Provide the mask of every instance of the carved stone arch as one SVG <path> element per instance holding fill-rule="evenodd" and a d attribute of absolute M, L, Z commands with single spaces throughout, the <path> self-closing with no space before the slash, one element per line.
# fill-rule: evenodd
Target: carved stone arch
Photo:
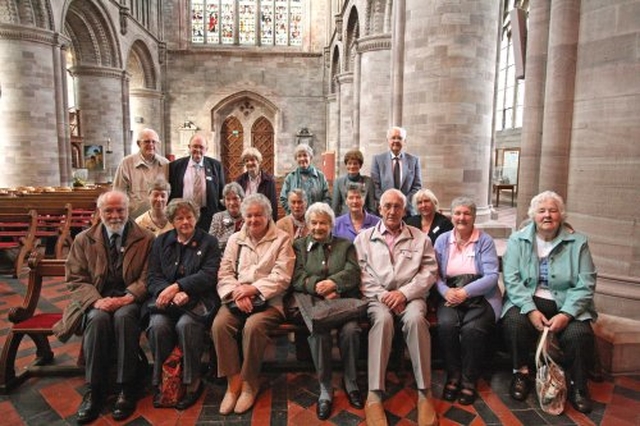
<path fill-rule="evenodd" d="M 140 40 L 136 40 L 130 48 L 126 69 L 131 76 L 130 83 L 130 88 L 144 88 L 153 90 L 157 90 L 157 74 L 151 54 L 148 48 L 144 42 Z"/>
<path fill-rule="evenodd" d="M 67 9 L 64 21 L 64 32 L 71 39 L 76 65 L 95 65 L 123 69 L 122 58 L 115 36 L 117 32 L 102 5 L 90 0 L 73 0 Z"/>
<path fill-rule="evenodd" d="M 212 128 L 214 137 L 214 156 L 216 151 L 222 154 L 221 159 L 226 170 L 235 177 L 242 166 L 239 162 L 239 155 L 245 147 L 254 146 L 253 136 L 250 132 L 256 123 L 262 122 L 261 128 L 265 128 L 264 120 L 269 122 L 274 134 L 273 146 L 269 152 L 262 152 L 264 158 L 263 163 L 274 165 L 264 169 L 272 172 L 277 162 L 275 158 L 275 138 L 281 125 L 281 110 L 272 101 L 257 93 L 249 91 L 241 91 L 227 97 L 220 101 L 211 109 L 212 119 Z M 243 138 L 237 142 L 235 135 L 230 139 L 226 133 L 231 124 L 236 129 L 244 129 Z"/>
<path fill-rule="evenodd" d="M 358 10 L 354 5 L 349 12 L 346 30 L 346 36 L 344 48 L 344 59 L 345 71 L 353 71 L 354 66 L 354 62 L 358 40 L 360 35 Z"/>
<path fill-rule="evenodd" d="M 340 49 L 338 45 L 334 45 L 333 52 L 331 58 L 331 72 L 330 89 L 331 87 L 330 93 L 336 93 L 337 89 L 337 77 L 341 72 L 340 59 L 341 61 Z"/>
<path fill-rule="evenodd" d="M 382 34 L 390 31 L 386 24 L 386 15 L 390 12 L 391 1 L 387 0 L 372 0 L 366 5 L 368 6 L 366 11 L 367 15 L 366 21 L 367 23 L 367 35 Z"/>
<path fill-rule="evenodd" d="M 2 15 L 2 22 L 9 23 L 25 26 L 31 26 L 47 30 L 54 30 L 54 22 L 50 1 L 32 0 L 10 0 L 4 1 L 0 8 L 0 15 Z"/>

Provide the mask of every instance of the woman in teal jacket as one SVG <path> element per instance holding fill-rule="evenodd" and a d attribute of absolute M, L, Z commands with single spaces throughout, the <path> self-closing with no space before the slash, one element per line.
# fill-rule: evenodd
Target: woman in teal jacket
<path fill-rule="evenodd" d="M 569 399 L 577 410 L 585 413 L 591 411 L 592 406 L 587 387 L 587 375 L 594 346 L 594 337 L 590 322 L 597 317 L 593 301 L 596 281 L 596 272 L 585 236 L 575 232 L 564 224 L 566 217 L 564 202 L 559 195 L 551 191 L 546 191 L 532 198 L 528 213 L 533 222 L 510 237 L 504 257 L 503 267 L 506 299 L 502 315 L 506 341 L 511 351 L 514 373 L 510 389 L 511 396 L 518 401 L 526 399 L 532 384 L 531 373 L 534 361 L 531 356 L 541 331 L 546 327 L 556 334 L 564 356 L 563 364 L 568 375 Z"/>

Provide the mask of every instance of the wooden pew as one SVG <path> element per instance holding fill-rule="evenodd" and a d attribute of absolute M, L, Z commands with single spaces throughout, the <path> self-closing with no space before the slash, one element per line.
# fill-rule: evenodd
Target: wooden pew
<path fill-rule="evenodd" d="M 36 247 L 36 230 L 38 226 L 38 218 L 35 210 L 30 210 L 26 212 L 0 212 L 0 250 L 6 251 L 18 249 L 14 264 L 13 274 L 16 278 L 21 272 L 27 257 Z"/>
<path fill-rule="evenodd" d="M 30 272 L 27 291 L 21 306 L 12 308 L 8 314 L 8 319 L 13 324 L 9 332 L 0 357 L 0 393 L 6 393 L 11 389 L 30 377 L 48 375 L 74 375 L 79 374 L 84 370 L 80 367 L 74 366 L 60 366 L 50 365 L 55 358 L 48 339 L 52 334 L 53 325 L 62 318 L 62 312 L 46 313 L 36 313 L 45 278 L 65 277 L 65 261 L 58 259 L 44 259 L 41 253 L 34 252 L 29 259 Z M 18 373 L 15 368 L 16 357 L 21 341 L 25 336 L 29 336 L 34 342 L 36 346 L 36 357 L 25 369 Z"/>

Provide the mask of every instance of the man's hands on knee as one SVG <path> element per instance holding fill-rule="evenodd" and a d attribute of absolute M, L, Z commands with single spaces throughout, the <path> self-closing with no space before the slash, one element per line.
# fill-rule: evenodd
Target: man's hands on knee
<path fill-rule="evenodd" d="M 120 297 L 109 297 L 98 299 L 93 305 L 94 309 L 99 309 L 108 312 L 113 312 L 122 307 L 123 306 L 133 303 L 135 299 L 132 294 L 127 294 Z"/>
<path fill-rule="evenodd" d="M 397 290 L 393 290 L 383 295 L 379 300 L 386 305 L 396 314 L 403 312 L 406 307 L 407 300 L 405 296 L 401 291 Z"/>

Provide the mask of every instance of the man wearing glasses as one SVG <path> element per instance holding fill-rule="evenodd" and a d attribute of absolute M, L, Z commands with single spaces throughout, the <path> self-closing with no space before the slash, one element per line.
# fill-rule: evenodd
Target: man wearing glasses
<path fill-rule="evenodd" d="M 157 153 L 157 147 L 160 143 L 158 134 L 153 130 L 148 128 L 142 130 L 139 134 L 137 140 L 137 144 L 139 148 L 139 152 L 127 156 L 123 158 L 116 171 L 113 184 L 113 188 L 121 191 L 127 194 L 130 199 L 130 216 L 135 218 L 150 209 L 147 193 L 149 182 L 155 181 L 157 177 L 162 177 L 167 180 L 168 170 L 168 160 Z"/>

